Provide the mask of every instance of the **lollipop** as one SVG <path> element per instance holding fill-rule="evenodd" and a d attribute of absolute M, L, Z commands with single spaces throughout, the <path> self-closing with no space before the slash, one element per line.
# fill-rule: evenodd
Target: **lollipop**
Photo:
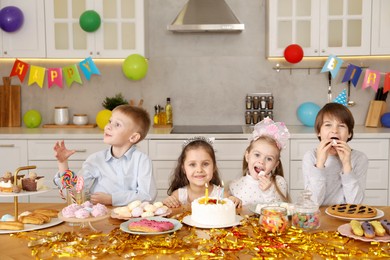
<path fill-rule="evenodd" d="M 77 176 L 70 170 L 66 170 L 64 174 L 60 177 L 62 187 L 61 188 L 59 191 L 62 199 L 66 200 L 65 195 L 64 197 L 63 190 L 65 189 L 70 193 L 72 200 L 72 201 L 74 204 L 76 200 L 74 195 L 72 191 L 72 189 L 77 183 Z"/>

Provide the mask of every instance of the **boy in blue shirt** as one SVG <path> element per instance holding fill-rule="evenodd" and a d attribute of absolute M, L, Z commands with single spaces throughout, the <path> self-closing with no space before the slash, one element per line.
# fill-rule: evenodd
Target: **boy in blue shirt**
<path fill-rule="evenodd" d="M 95 153 L 89 156 L 83 164 L 81 171 L 76 175 L 84 177 L 84 187 L 89 187 L 90 201 L 95 204 L 99 203 L 107 205 L 120 206 L 126 205 L 132 201 L 137 200 L 153 202 L 158 194 L 152 172 L 152 163 L 149 157 L 145 154 L 136 149 L 136 144 L 143 140 L 147 134 L 151 123 L 149 113 L 142 108 L 128 105 L 120 105 L 113 110 L 109 122 L 104 129 L 104 143 L 109 144 L 109 148 Z M 68 168 L 68 159 L 76 150 L 68 150 L 65 146 L 64 140 L 55 144 L 54 149 L 58 164 L 59 171 L 54 177 L 54 181 L 58 187 L 62 187 L 61 177 Z"/>

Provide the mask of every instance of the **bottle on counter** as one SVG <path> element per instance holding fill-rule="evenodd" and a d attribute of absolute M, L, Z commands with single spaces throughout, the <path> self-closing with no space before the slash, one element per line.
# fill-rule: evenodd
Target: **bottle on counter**
<path fill-rule="evenodd" d="M 159 123 L 159 110 L 157 105 L 154 106 L 155 111 L 154 118 L 153 116 L 153 121 L 154 125 L 158 125 Z"/>
<path fill-rule="evenodd" d="M 166 124 L 173 124 L 173 111 L 170 99 L 168 96 L 166 106 L 165 105 L 166 120 Z"/>
<path fill-rule="evenodd" d="M 158 116 L 159 124 L 161 125 L 165 125 L 166 123 L 166 111 L 165 113 L 164 108 L 159 105 L 158 106 L 159 111 Z"/>

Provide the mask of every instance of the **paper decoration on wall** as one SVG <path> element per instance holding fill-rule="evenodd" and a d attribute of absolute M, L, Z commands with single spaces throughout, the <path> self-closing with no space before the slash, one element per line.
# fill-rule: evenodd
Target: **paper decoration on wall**
<path fill-rule="evenodd" d="M 56 85 L 60 87 L 61 88 L 63 87 L 63 83 L 62 70 L 61 68 L 48 68 L 48 73 L 47 77 L 48 81 L 48 86 L 49 90 L 53 85 Z"/>
<path fill-rule="evenodd" d="M 349 105 L 348 104 L 347 101 L 347 96 L 346 89 L 344 89 L 333 101 L 333 102 L 341 104 L 345 106 Z"/>
<path fill-rule="evenodd" d="M 366 71 L 364 79 L 362 84 L 362 88 L 364 89 L 370 87 L 374 89 L 376 92 L 378 89 L 378 88 L 380 80 L 380 71 L 366 69 Z"/>
<path fill-rule="evenodd" d="M 20 60 L 16 59 L 14 63 L 13 67 L 10 73 L 9 77 L 17 76 L 23 84 L 25 77 L 30 68 L 30 72 L 28 84 L 29 86 L 35 83 L 43 88 L 46 70 L 47 70 L 47 75 L 48 89 L 57 84 L 62 89 L 63 85 L 64 78 L 69 88 L 73 82 L 78 82 L 76 83 L 82 84 L 82 82 L 78 68 L 76 64 L 69 65 L 62 68 L 46 68 L 30 65 Z M 78 63 L 86 78 L 90 80 L 92 74 L 100 75 L 100 72 L 91 57 L 89 57 Z"/>
<path fill-rule="evenodd" d="M 17 59 L 16 60 L 14 63 L 13 67 L 9 76 L 10 77 L 14 76 L 18 76 L 19 80 L 22 82 L 23 82 L 29 68 L 29 64 L 28 64 Z"/>
<path fill-rule="evenodd" d="M 344 61 L 334 55 L 330 55 L 327 60 L 322 69 L 321 72 L 330 72 L 332 76 L 332 78 L 335 78 L 339 71 L 343 62 Z"/>
<path fill-rule="evenodd" d="M 80 61 L 79 65 L 84 74 L 88 81 L 89 80 L 90 80 L 92 74 L 95 74 L 100 75 L 100 72 L 93 61 L 91 57 L 90 57 L 88 58 L 87 58 L 81 62 Z"/>
<path fill-rule="evenodd" d="M 359 67 L 355 65 L 351 64 L 349 64 L 346 69 L 343 79 L 342 78 L 342 83 L 350 81 L 354 85 L 355 89 L 362 71 L 363 70 Z"/>
<path fill-rule="evenodd" d="M 362 85 L 362 89 L 365 89 L 369 87 L 373 88 L 377 93 L 381 79 L 381 75 L 383 74 L 385 75 L 383 92 L 384 94 L 390 90 L 390 72 L 383 73 L 376 70 L 366 69 L 364 79 Z M 356 65 L 349 64 L 346 69 L 345 73 L 343 76 L 342 82 L 350 81 L 356 86 L 362 73 L 362 68 Z M 321 71 L 322 72 L 326 72 L 330 71 L 333 78 L 337 75 L 343 62 L 341 59 L 333 55 L 330 55 L 327 60 Z"/>
<path fill-rule="evenodd" d="M 67 84 L 69 88 L 73 82 L 76 82 L 82 84 L 82 83 L 78 69 L 76 65 L 74 64 L 75 65 L 70 65 L 66 67 L 63 68 L 63 75 Z"/>
<path fill-rule="evenodd" d="M 37 66 L 32 65 L 30 68 L 30 71 L 28 83 L 29 86 L 35 83 L 41 88 L 43 87 L 44 78 L 45 74 L 45 68 Z"/>

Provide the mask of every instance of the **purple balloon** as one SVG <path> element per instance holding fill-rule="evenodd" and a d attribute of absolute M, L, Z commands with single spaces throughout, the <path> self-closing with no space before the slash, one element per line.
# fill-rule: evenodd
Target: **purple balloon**
<path fill-rule="evenodd" d="M 0 10 L 0 28 L 7 32 L 14 32 L 21 28 L 23 24 L 24 20 L 24 16 L 22 11 L 18 8 L 14 6 L 7 6 Z"/>

